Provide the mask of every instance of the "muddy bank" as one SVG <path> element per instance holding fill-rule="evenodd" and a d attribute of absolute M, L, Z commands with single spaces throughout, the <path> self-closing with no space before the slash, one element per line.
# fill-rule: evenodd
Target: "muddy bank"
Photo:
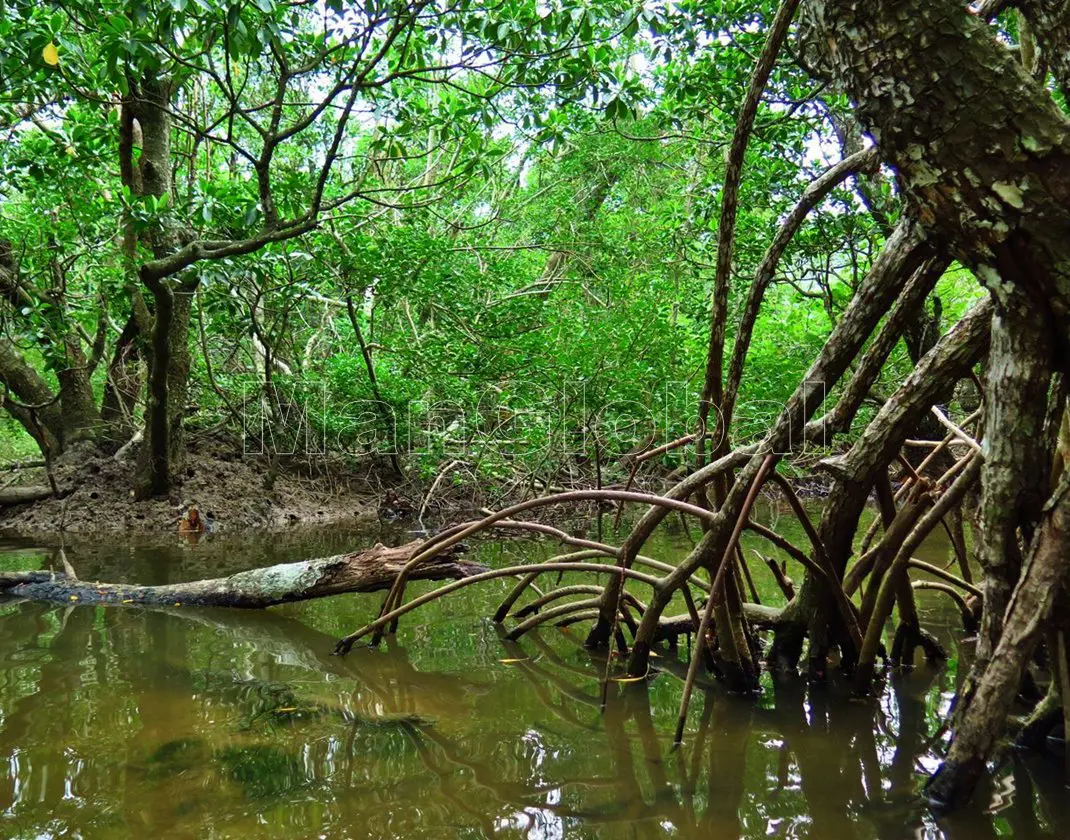
<path fill-rule="evenodd" d="M 212 440 L 201 443 L 188 457 L 179 482 L 168 498 L 134 501 L 133 492 L 136 454 L 121 458 L 92 449 L 70 450 L 54 463 L 53 475 L 61 495 L 24 504 L 0 507 L 0 529 L 12 533 L 34 533 L 64 530 L 70 532 L 174 532 L 180 518 L 190 505 L 196 505 L 202 513 L 211 513 L 215 528 L 226 531 L 284 527 L 297 524 L 322 524 L 355 519 L 376 519 L 384 484 L 374 467 L 361 473 L 332 464 L 272 464 L 265 459 L 242 453 L 240 443 Z M 0 484 L 10 488 L 48 486 L 48 475 L 42 466 L 5 471 Z"/>
<path fill-rule="evenodd" d="M 346 522 L 399 521 L 421 529 L 472 518 L 484 507 L 498 508 L 538 495 L 593 488 L 596 478 L 581 476 L 566 484 L 478 481 L 470 472 L 441 470 L 432 478 L 400 480 L 388 463 L 368 459 L 271 459 L 243 452 L 241 441 L 209 437 L 192 447 L 172 493 L 166 498 L 136 501 L 133 492 L 137 454 L 133 451 L 117 456 L 90 448 L 72 448 L 53 463 L 52 475 L 61 495 L 50 495 L 48 474 L 40 462 L 0 467 L 0 499 L 29 494 L 45 497 L 18 504 L 0 503 L 0 531 L 10 534 L 75 533 L 175 533 L 180 519 L 192 504 L 212 519 L 214 530 L 233 532 Z M 581 504 L 532 510 L 526 518 L 566 525 L 581 520 L 586 528 L 593 519 L 614 509 L 613 505 Z M 829 477 L 820 474 L 790 479 L 799 496 L 817 499 L 827 496 Z M 633 482 L 630 489 L 651 493 L 663 492 L 671 477 L 656 473 Z M 626 474 L 622 469 L 621 480 L 604 483 L 604 489 L 624 489 Z M 778 492 L 767 487 L 762 494 L 774 503 L 779 497 Z"/>

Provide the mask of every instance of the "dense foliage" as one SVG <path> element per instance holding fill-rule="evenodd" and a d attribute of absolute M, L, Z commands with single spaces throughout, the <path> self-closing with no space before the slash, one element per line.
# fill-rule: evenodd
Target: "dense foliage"
<path fill-rule="evenodd" d="M 865 695 L 882 662 L 910 668 L 918 647 L 933 661 L 948 655 L 919 619 L 913 590 L 933 587 L 953 599 L 977 640 L 975 658 L 959 691 L 952 739 L 927 794 L 942 807 L 966 803 L 994 754 L 1022 686 L 1048 683 L 1020 737 L 1039 745 L 1070 711 L 1064 601 L 1070 584 L 1070 421 L 1066 412 L 1070 318 L 1070 4 L 1063 0 L 784 0 L 774 2 L 468 1 L 157 0 L 36 2 L 0 0 L 0 371 L 9 455 L 40 448 L 49 485 L 0 487 L 0 506 L 75 498 L 54 474 L 90 450 L 116 475 L 120 452 L 138 452 L 130 489 L 138 500 L 169 499 L 181 485 L 190 441 L 220 436 L 264 457 L 269 491 L 283 456 L 307 463 L 328 454 L 431 481 L 424 503 L 444 476 L 530 500 L 420 542 L 393 581 L 378 619 L 338 640 L 340 655 L 366 636 L 375 644 L 422 601 L 405 601 L 411 570 L 509 515 L 579 500 L 650 505 L 619 546 L 577 539 L 542 523 L 509 521 L 613 563 L 528 565 L 491 572 L 525 577 L 495 615 L 516 639 L 546 620 L 592 621 L 587 647 L 627 646 L 630 679 L 646 679 L 655 644 L 694 634 L 677 728 L 679 742 L 699 667 L 709 668 L 738 693 L 760 692 L 760 664 L 797 676 L 805 645 L 809 676 L 821 681 L 835 660 Z M 750 528 L 806 567 L 799 589 L 772 563 L 784 606 L 745 602 L 748 567 L 738 539 Z M 640 555 L 643 546 L 670 511 L 702 521 L 702 539 L 674 566 Z M 775 484 L 808 539 L 804 549 L 750 519 L 757 494 Z M 598 574 L 600 586 L 561 587 L 510 614 L 536 573 Z M 782 472 L 812 465 L 829 493 L 815 522 Z M 10 593 L 41 598 L 40 587 L 94 599 L 69 573 L 63 579 L 4 578 Z M 938 525 L 948 533 L 958 574 L 912 557 Z M 657 494 L 621 491 L 655 457 L 666 481 Z M 645 604 L 624 590 L 625 578 L 651 588 Z M 862 515 L 872 495 L 881 515 L 866 532 Z M 975 557 L 967 551 L 965 517 L 975 518 Z M 894 610 L 899 620 L 889 646 L 883 632 Z M 691 586 L 708 591 L 700 616 Z M 597 597 L 540 608 L 581 592 Z M 688 612 L 665 613 L 679 595 Z M 773 635 L 762 650 L 756 626 Z"/>
<path fill-rule="evenodd" d="M 7 3 L 0 23 L 3 145 L 0 155 L 0 237 L 4 250 L 4 380 L 12 412 L 2 435 L 8 457 L 28 455 L 42 436 L 19 406 L 54 399 L 73 368 L 88 371 L 89 404 L 76 424 L 94 439 L 125 443 L 154 399 L 137 368 L 151 361 L 151 321 L 156 303 L 137 271 L 203 240 L 230 246 L 181 263 L 164 277 L 192 311 L 174 339 L 190 351 L 188 392 L 178 420 L 194 434 L 222 427 L 246 436 L 247 451 L 307 454 L 399 451 L 404 464 L 428 475 L 455 458 L 481 479 L 521 474 L 551 485 L 642 446 L 670 441 L 692 431 L 702 379 L 724 157 L 769 8 L 737 3 L 469 3 L 371 4 L 359 12 L 344 4 L 169 0 L 165 2 Z M 811 361 L 877 251 L 897 211 L 887 178 L 865 175 L 872 212 L 848 180 L 814 210 L 789 247 L 757 325 L 732 434 L 744 441 L 762 433 Z M 733 313 L 778 225 L 813 178 L 859 143 L 841 100 L 783 55 L 764 96 L 746 159 L 733 274 Z M 170 176 L 164 189 L 149 189 L 135 177 L 147 159 L 143 131 L 124 136 L 124 107 L 159 80 L 166 80 Z M 974 284 L 949 277 L 940 291 L 946 315 L 958 315 Z M 61 423 L 45 442 L 60 450 L 76 435 Z M 30 372 L 43 380 L 37 391 L 19 386 Z M 904 350 L 893 373 L 910 367 Z"/>

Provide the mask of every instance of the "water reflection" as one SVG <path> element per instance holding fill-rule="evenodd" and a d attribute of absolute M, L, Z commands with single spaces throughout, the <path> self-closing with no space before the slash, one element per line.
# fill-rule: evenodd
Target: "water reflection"
<path fill-rule="evenodd" d="M 483 604 L 460 601 L 407 626 L 400 643 L 379 651 L 360 649 L 343 659 L 328 655 L 339 629 L 378 605 L 357 597 L 271 612 L 126 610 L 0 602 L 0 835 L 7 837 L 256 837 L 757 838 L 1070 837 L 1070 819 L 1056 761 L 1015 758 L 985 797 L 996 805 L 937 825 L 915 797 L 918 782 L 936 759 L 933 742 L 957 676 L 954 667 L 892 674 L 878 702 L 851 702 L 849 685 L 810 687 L 796 680 L 769 681 L 760 703 L 728 696 L 714 684 L 701 686 L 682 748 L 670 744 L 680 682 L 668 672 L 649 683 L 613 683 L 602 711 L 599 684 L 607 662 L 581 646 L 582 632 L 547 631 L 514 644 L 500 639 L 493 626 L 475 618 Z M 82 567 L 108 564 L 73 552 Z M 195 564 L 222 564 L 221 558 L 200 556 Z M 494 591 L 470 597 L 494 601 Z"/>

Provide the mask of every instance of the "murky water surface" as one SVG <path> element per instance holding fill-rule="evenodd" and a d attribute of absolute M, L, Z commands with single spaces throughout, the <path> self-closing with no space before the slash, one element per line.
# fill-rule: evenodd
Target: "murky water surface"
<path fill-rule="evenodd" d="M 606 660 L 582 648 L 583 629 L 547 629 L 516 644 L 504 642 L 488 616 L 512 583 L 498 581 L 470 588 L 403 619 L 399 637 L 385 650 L 358 649 L 345 659 L 329 656 L 334 640 L 374 616 L 380 596 L 355 595 L 265 611 L 112 609 L 0 601 L 0 838 L 181 838 L 759 838 L 1070 838 L 1070 809 L 1059 760 L 1045 756 L 1009 759 L 974 811 L 938 824 L 916 798 L 919 782 L 938 760 L 938 733 L 959 674 L 960 643 L 955 610 L 940 592 L 919 593 L 923 619 L 953 653 L 949 666 L 890 674 L 883 694 L 871 702 L 851 702 L 846 685 L 767 684 L 759 701 L 728 696 L 715 685 L 696 693 L 683 748 L 671 748 L 683 667 L 664 654 L 650 683 L 612 683 L 606 711 L 599 710 L 599 682 Z M 160 583 L 202 578 L 409 537 L 336 529 L 237 538 L 218 533 L 194 546 L 176 539 L 146 543 L 112 538 L 67 541 L 66 554 L 83 579 Z M 494 567 L 542 559 L 556 552 L 548 545 L 514 540 L 473 545 L 474 557 Z M 52 548 L 4 543 L 0 569 L 48 568 L 55 560 Z M 687 534 L 670 532 L 652 541 L 647 553 L 673 561 L 691 546 Z M 772 603 L 776 587 L 756 562 L 758 591 Z M 925 547 L 926 558 L 944 564 L 948 547 L 937 540 Z"/>

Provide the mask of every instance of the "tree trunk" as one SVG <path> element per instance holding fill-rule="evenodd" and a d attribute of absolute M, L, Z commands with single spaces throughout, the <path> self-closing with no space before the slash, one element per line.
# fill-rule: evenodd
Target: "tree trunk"
<path fill-rule="evenodd" d="M 173 316 L 169 338 L 168 393 L 169 397 L 168 412 L 169 437 L 168 442 L 168 456 L 172 477 L 182 467 L 185 455 L 185 444 L 184 425 L 188 400 L 189 379 L 192 362 L 190 343 L 191 323 L 194 297 L 198 283 L 196 278 L 185 282 L 176 288 L 174 293 Z"/>
<path fill-rule="evenodd" d="M 65 448 L 75 442 L 95 440 L 100 432 L 100 416 L 95 403 L 88 362 L 77 337 L 69 334 L 65 340 L 66 368 L 57 371 L 63 442 Z"/>
<path fill-rule="evenodd" d="M 1016 4 L 1021 16 L 1028 22 L 1031 34 L 1040 50 L 1040 55 L 1026 68 L 1035 74 L 1037 66 L 1042 67 L 1046 66 L 1051 72 L 1067 100 L 1070 101 L 1070 4 L 1065 0 L 1019 0 Z"/>
<path fill-rule="evenodd" d="M 1041 311 L 1052 311 L 1062 338 L 1070 334 L 1070 139 L 1067 121 L 1048 93 L 994 36 L 987 26 L 956 0 L 900 0 L 875 4 L 851 0 L 806 0 L 801 20 L 804 59 L 812 66 L 831 77 L 855 104 L 861 124 L 876 141 L 883 158 L 895 168 L 909 215 L 940 239 L 998 295 L 1002 284 L 1022 287 Z"/>
<path fill-rule="evenodd" d="M 139 461 L 136 494 L 138 499 L 166 495 L 172 487 L 170 405 L 169 372 L 175 295 L 167 280 L 150 279 L 146 276 L 143 281 L 151 290 L 154 303 L 154 317 L 150 348 L 149 374 L 145 418 L 145 437 Z"/>
<path fill-rule="evenodd" d="M 981 536 L 978 557 L 984 573 L 983 610 L 974 673 L 981 672 L 995 648 L 1001 632 L 1004 616 L 1022 566 L 1018 532 L 1027 546 L 1050 488 L 1051 461 L 1044 432 L 1052 352 L 1051 337 L 1043 313 L 1033 307 L 1025 294 L 1012 288 L 1006 292 L 1007 304 L 999 307 L 992 321 L 992 343 L 986 387 L 985 447 L 986 453 L 980 514 Z"/>
<path fill-rule="evenodd" d="M 38 406 L 34 411 L 23 408 L 5 398 L 5 408 L 26 430 L 37 442 L 43 452 L 59 453 L 62 447 L 62 421 L 60 409 L 48 384 L 33 368 L 24 361 L 21 355 L 10 341 L 3 339 L 0 343 L 0 383 L 16 397 L 18 401 L 26 406 Z"/>
<path fill-rule="evenodd" d="M 389 548 L 378 544 L 364 551 L 250 570 L 222 578 L 159 586 L 144 586 L 81 581 L 66 575 L 38 571 L 0 573 L 0 592 L 17 597 L 66 603 L 159 606 L 206 606 L 254 609 L 351 592 L 370 592 L 388 589 L 406 563 L 423 546 L 423 541 L 413 541 L 402 546 Z M 487 570 L 483 565 L 457 559 L 455 550 L 429 559 L 410 572 L 413 579 L 439 580 L 464 578 Z"/>
<path fill-rule="evenodd" d="M 142 373 L 141 369 L 142 351 L 140 344 L 142 331 L 139 319 L 133 312 L 129 317 L 118 339 L 108 368 L 101 408 L 101 417 L 104 428 L 104 438 L 114 444 L 123 444 L 134 435 L 134 414 L 142 386 Z"/>
<path fill-rule="evenodd" d="M 1053 357 L 1064 367 L 1070 319 L 1070 125 L 1050 95 L 980 19 L 955 0 L 892 0 L 876 4 L 850 0 L 806 0 L 801 25 L 804 61 L 832 79 L 854 103 L 861 123 L 896 171 L 909 218 L 914 218 L 989 288 L 999 307 L 993 337 L 994 374 L 989 378 L 986 419 L 995 463 L 984 465 L 983 488 L 991 502 L 988 560 L 1015 566 L 1017 530 L 1027 540 L 1035 510 L 1030 485 L 1051 475 L 1027 472 L 1033 462 L 1035 414 L 1048 404 L 1045 386 L 1053 365 L 1052 344 L 1061 350 Z M 968 695 L 947 760 L 930 785 L 931 797 L 953 806 L 968 800 L 1000 732 L 1053 597 L 1068 567 L 1064 560 L 1070 515 L 1064 487 L 1052 500 L 1027 564 L 1005 611 L 985 598 L 988 625 L 982 635 L 982 647 L 1000 638 L 970 700 Z M 1014 576 L 1008 569 L 991 594 L 998 600 Z M 996 509 L 996 496 L 1014 505 L 1011 513 Z M 1058 38 L 1061 26 L 1035 36 Z M 1037 0 L 1047 9 L 1066 5 Z M 1026 405 L 1030 394 L 1038 397 L 1038 405 Z"/>
<path fill-rule="evenodd" d="M 44 452 L 58 454 L 69 444 L 84 440 L 93 440 L 99 432 L 100 426 L 91 383 L 91 367 L 83 351 L 79 337 L 71 328 L 66 316 L 66 277 L 57 258 L 50 262 L 51 288 L 31 292 L 19 282 L 18 267 L 13 260 L 9 243 L 3 241 L 0 245 L 0 295 L 11 305 L 15 322 L 39 304 L 45 304 L 44 327 L 29 321 L 26 325 L 58 380 L 60 392 L 55 396 L 51 387 L 25 359 L 14 343 L 5 340 L 0 347 L 0 380 L 26 406 L 21 408 L 9 399 L 5 401 L 9 412 L 35 439 Z"/>
<path fill-rule="evenodd" d="M 149 354 L 149 378 L 146 408 L 146 432 L 135 489 L 138 498 L 167 495 L 183 460 L 182 424 L 184 416 L 190 364 L 189 331 L 193 294 L 198 283 L 195 276 L 182 281 L 167 275 L 160 275 L 143 264 L 138 277 L 152 295 L 154 309 Z M 170 196 L 172 188 L 170 144 L 171 121 L 167 110 L 173 89 L 172 82 L 149 79 L 143 83 L 134 101 L 133 111 L 142 133 L 142 152 L 139 162 L 140 184 L 145 195 Z M 155 257 L 163 257 L 174 249 L 175 232 L 165 228 L 152 234 L 150 243 Z"/>
<path fill-rule="evenodd" d="M 954 730 L 955 734 L 945 760 L 929 782 L 927 792 L 933 802 L 940 807 L 956 807 L 968 801 L 1005 726 L 1008 713 L 1020 686 L 1022 674 L 1036 646 L 1057 594 L 1070 578 L 1070 563 L 1066 562 L 1065 547 L 1070 536 L 1070 481 L 1064 476 L 1037 533 L 1025 570 L 1008 607 L 999 642 L 970 702 Z"/>

